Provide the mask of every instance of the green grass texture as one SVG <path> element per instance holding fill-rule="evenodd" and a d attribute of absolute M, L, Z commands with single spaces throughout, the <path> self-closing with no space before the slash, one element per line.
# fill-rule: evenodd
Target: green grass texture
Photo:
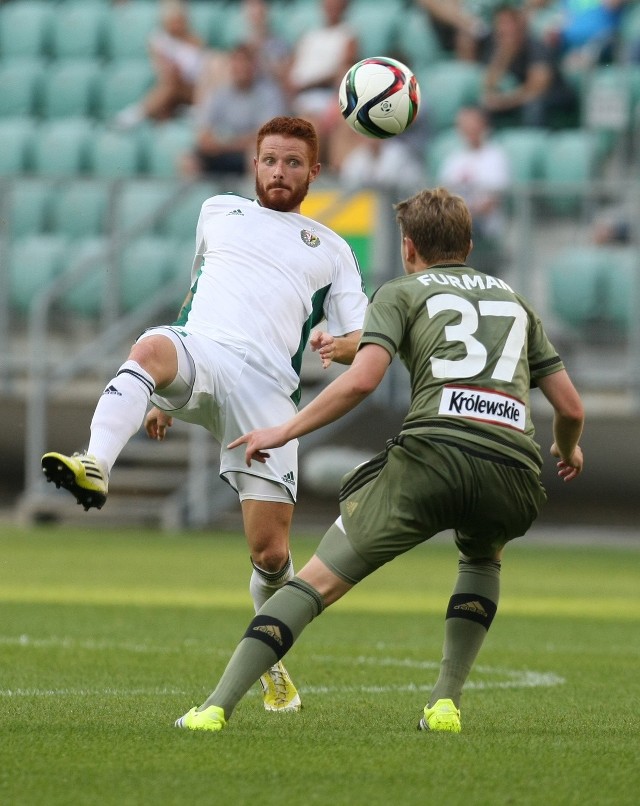
<path fill-rule="evenodd" d="M 420 733 L 415 728 L 437 674 L 445 609 L 457 572 L 457 556 L 452 541 L 443 535 L 399 558 L 366 580 L 309 626 L 285 660 L 305 705 L 299 714 L 265 713 L 257 684 L 241 702 L 221 734 L 194 733 L 173 728 L 174 720 L 209 695 L 253 613 L 247 585 L 251 568 L 243 535 L 227 533 L 168 534 L 137 530 L 79 530 L 54 525 L 30 530 L 4 524 L 0 530 L 0 803 L 12 806 L 213 804 L 243 806 L 459 804 L 463 806 L 637 804 L 640 790 L 640 541 L 608 546 L 606 533 L 599 546 L 547 545 L 520 539 L 504 551 L 500 609 L 466 687 L 461 706 L 463 729 L 461 735 Z M 312 554 L 320 536 L 293 538 L 294 559 L 298 568 Z"/>

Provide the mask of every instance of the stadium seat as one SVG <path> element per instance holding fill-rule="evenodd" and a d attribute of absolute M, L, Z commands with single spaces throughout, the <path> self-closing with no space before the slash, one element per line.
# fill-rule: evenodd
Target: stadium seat
<path fill-rule="evenodd" d="M 606 294 L 605 303 L 605 314 L 607 319 L 618 331 L 623 332 L 630 327 L 636 314 L 636 306 L 633 301 L 638 299 L 638 253 L 635 247 L 606 248 L 605 260 L 603 260 L 603 269 L 605 273 Z"/>
<path fill-rule="evenodd" d="M 497 131 L 496 139 L 506 150 L 509 160 L 513 184 L 521 184 L 541 178 L 543 174 L 545 149 L 547 141 L 547 131 L 541 128 L 520 126 L 522 127 L 506 127 Z"/>
<path fill-rule="evenodd" d="M 148 59 L 148 42 L 150 34 L 158 24 L 159 20 L 158 11 L 158 4 L 152 0 L 135 0 L 135 2 L 128 2 L 116 5 L 111 8 L 105 24 L 105 49 L 107 57 L 113 60 L 130 59 Z"/>
<path fill-rule="evenodd" d="M 549 266 L 550 296 L 551 308 L 560 320 L 573 327 L 607 338 L 621 334 L 630 326 L 634 312 L 634 301 L 636 293 L 637 253 L 636 248 L 620 247 L 593 246 L 572 247 L 557 255 Z"/>
<path fill-rule="evenodd" d="M 12 58 L 44 57 L 48 55 L 49 39 L 53 17 L 57 10 L 52 3 L 42 0 L 22 0 L 22 2 L 5 3 L 0 6 L 0 57 L 5 61 Z"/>
<path fill-rule="evenodd" d="M 171 275 L 173 268 L 173 254 L 175 250 L 175 246 L 170 239 L 163 239 L 157 235 L 142 236 L 124 247 L 121 258 L 120 284 L 121 292 L 121 302 L 124 310 L 128 311 L 134 309 L 150 299 L 153 293 L 161 289 L 165 282 Z"/>
<path fill-rule="evenodd" d="M 104 46 L 104 29 L 109 11 L 107 4 L 102 2 L 83 2 L 83 0 L 69 0 L 58 4 L 51 24 L 50 39 L 50 47 L 52 58 L 59 59 L 98 58 L 102 55 Z"/>
<path fill-rule="evenodd" d="M 57 62 L 53 62 L 48 69 L 42 83 L 41 111 L 45 118 L 60 118 L 72 116 L 85 116 L 90 117 L 94 115 L 96 103 L 96 89 L 101 68 L 96 60 L 90 59 L 68 59 Z"/>
<path fill-rule="evenodd" d="M 220 191 L 213 183 L 206 181 L 191 184 L 185 192 L 178 196 L 165 215 L 160 218 L 157 231 L 174 239 L 190 242 L 192 253 L 195 247 L 195 232 L 202 204 L 208 198 Z"/>
<path fill-rule="evenodd" d="M 143 231 L 156 231 L 164 208 L 171 199 L 175 196 L 177 188 L 174 183 L 151 179 L 138 179 L 125 182 L 114 200 L 113 226 L 116 232 L 121 233 L 138 228 Z M 195 221 L 193 230 L 195 239 Z"/>
<path fill-rule="evenodd" d="M 56 201 L 51 212 L 51 227 L 53 231 L 66 235 L 72 238 L 79 238 L 100 235 L 108 231 L 110 222 L 109 215 L 110 209 L 110 183 L 102 180 L 77 178 L 66 182 L 56 191 Z"/>
<path fill-rule="evenodd" d="M 9 301 L 11 308 L 21 313 L 27 313 L 35 297 L 62 271 L 66 254 L 67 242 L 64 236 L 52 234 L 34 234 L 13 240 L 9 250 L 8 270 L 9 280 Z"/>
<path fill-rule="evenodd" d="M 543 156 L 543 177 L 551 186 L 555 185 L 555 192 L 550 195 L 549 202 L 550 207 L 557 212 L 572 213 L 578 208 L 580 200 L 579 185 L 588 183 L 597 176 L 599 151 L 596 133 L 580 129 L 549 132 Z M 562 184 L 571 184 L 579 186 L 562 192 Z"/>
<path fill-rule="evenodd" d="M 602 311 L 603 279 L 603 251 L 596 247 L 570 247 L 554 257 L 548 267 L 549 289 L 551 310 L 562 322 L 573 327 L 584 328 L 599 320 Z"/>
<path fill-rule="evenodd" d="M 457 113 L 460 108 L 467 105 L 474 105 L 479 102 L 483 69 L 479 64 L 470 62 L 441 60 L 420 69 L 416 74 L 421 88 L 423 103 L 423 114 L 427 115 L 432 130 L 437 132 L 454 125 Z"/>
<path fill-rule="evenodd" d="M 13 180 L 5 199 L 4 212 L 12 238 L 20 238 L 25 236 L 44 232 L 48 227 L 50 214 L 55 196 L 55 181 L 48 179 L 25 177 L 20 177 Z"/>
<path fill-rule="evenodd" d="M 43 176 L 74 176 L 86 172 L 88 148 L 93 137 L 94 125 L 91 119 L 83 117 L 43 121 L 37 130 L 33 146 L 33 168 L 36 173 Z"/>
<path fill-rule="evenodd" d="M 216 48 L 222 48 L 227 47 L 226 30 L 230 20 L 237 13 L 235 4 L 229 5 L 223 0 L 209 0 L 205 2 L 190 3 L 188 9 L 190 24 L 207 45 Z"/>
<path fill-rule="evenodd" d="M 41 85 L 45 74 L 44 62 L 37 59 L 16 58 L 0 63 L 0 117 L 28 115 L 36 115 L 39 110 Z"/>
<path fill-rule="evenodd" d="M 69 248 L 67 267 L 72 270 L 81 264 L 86 267 L 86 275 L 77 282 L 61 297 L 60 304 L 62 308 L 83 316 L 90 317 L 98 315 L 102 308 L 105 290 L 105 273 L 110 269 L 109 256 L 110 243 L 108 237 L 87 237 L 77 241 Z"/>
<path fill-rule="evenodd" d="M 440 170 L 444 159 L 451 153 L 464 145 L 461 136 L 456 127 L 448 127 L 437 134 L 432 140 L 428 140 L 426 147 L 426 162 L 427 174 L 431 181 L 439 181 Z"/>
<path fill-rule="evenodd" d="M 97 115 L 105 121 L 114 117 L 117 113 L 130 104 L 140 100 L 151 86 L 154 79 L 154 73 L 148 59 L 124 59 L 107 65 L 102 71 L 97 88 Z"/>
<path fill-rule="evenodd" d="M 141 157 L 139 140 L 135 132 L 120 132 L 105 128 L 98 130 L 89 145 L 87 161 L 89 173 L 98 178 L 132 178 L 139 174 L 141 167 Z"/>
<path fill-rule="evenodd" d="M 17 176 L 30 169 L 31 165 L 31 158 L 34 135 L 34 124 L 32 118 L 27 116 L 0 118 L 0 177 Z"/>
<path fill-rule="evenodd" d="M 359 57 L 383 56 L 394 52 L 397 33 L 396 26 L 403 12 L 399 4 L 388 0 L 382 3 L 372 0 L 360 0 L 350 3 L 347 12 L 347 19 L 357 33 L 359 48 Z"/>
<path fill-rule="evenodd" d="M 179 159 L 192 148 L 194 140 L 194 131 L 191 121 L 169 121 L 154 127 L 145 148 L 145 166 L 148 173 L 152 176 L 164 178 L 176 178 L 179 174 Z"/>
<path fill-rule="evenodd" d="M 416 73 L 421 73 L 429 66 L 442 60 L 444 55 L 426 13 L 413 5 L 402 12 L 401 24 L 397 28 L 395 47 L 398 52 L 405 55 L 405 60 L 409 67 Z M 429 98 L 423 93 L 423 102 L 430 104 Z"/>

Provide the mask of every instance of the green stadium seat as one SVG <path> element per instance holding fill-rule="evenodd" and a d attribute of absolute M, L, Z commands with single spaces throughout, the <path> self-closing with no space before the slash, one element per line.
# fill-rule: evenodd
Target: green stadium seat
<path fill-rule="evenodd" d="M 104 120 L 108 120 L 112 118 L 125 107 L 140 100 L 152 85 L 154 80 L 154 73 L 148 58 L 141 59 L 123 59 L 110 64 L 102 70 L 97 88 L 97 115 Z"/>
<path fill-rule="evenodd" d="M 440 172 L 443 161 L 449 154 L 459 149 L 463 146 L 463 141 L 460 134 L 455 127 L 449 127 L 437 133 L 433 139 L 428 141 L 426 147 L 426 166 L 429 179 L 435 182 L 439 181 Z"/>
<path fill-rule="evenodd" d="M 103 2 L 87 2 L 83 0 L 70 1 L 58 4 L 51 24 L 50 39 L 50 47 L 52 58 L 59 59 L 98 58 L 102 55 L 104 47 L 104 30 L 107 18 L 110 11 L 109 6 Z"/>
<path fill-rule="evenodd" d="M 143 59 L 148 58 L 148 46 L 149 36 L 159 23 L 159 17 L 158 4 L 152 0 L 135 0 L 135 2 L 128 2 L 116 5 L 112 7 L 105 23 L 105 50 L 108 58 L 113 60 L 130 59 Z"/>
<path fill-rule="evenodd" d="M 41 86 L 45 73 L 44 63 L 40 59 L 12 58 L 0 64 L 0 117 L 30 115 L 36 115 L 39 110 Z"/>
<path fill-rule="evenodd" d="M 48 227 L 50 214 L 55 197 L 56 182 L 48 179 L 24 177 L 14 179 L 5 198 L 4 212 L 12 238 L 20 238 L 25 236 L 44 232 Z"/>
<path fill-rule="evenodd" d="M 421 89 L 423 110 L 433 131 L 440 131 L 454 125 L 458 110 L 463 106 L 479 104 L 483 69 L 479 64 L 470 62 L 441 60 L 420 69 L 416 74 Z"/>
<path fill-rule="evenodd" d="M 4 3 L 0 8 L 0 58 L 7 60 L 12 58 L 43 57 L 48 55 L 49 39 L 53 17 L 57 10 L 52 3 L 41 0 L 23 0 L 19 2 Z"/>
<path fill-rule="evenodd" d="M 87 161 L 89 173 L 94 177 L 115 179 L 122 178 L 131 178 L 137 176 L 141 169 L 141 156 L 139 140 L 135 132 L 120 132 L 105 128 L 98 130 L 89 145 Z"/>
<path fill-rule="evenodd" d="M 193 184 L 175 200 L 168 212 L 161 218 L 158 227 L 160 233 L 181 241 L 190 243 L 192 253 L 195 249 L 195 232 L 201 208 L 204 201 L 219 192 L 219 188 L 209 181 L 201 181 Z"/>
<path fill-rule="evenodd" d="M 90 59 L 66 59 L 51 64 L 42 82 L 41 103 L 42 114 L 46 118 L 59 118 L 73 116 L 93 116 L 95 112 L 96 100 L 96 89 L 101 69 L 97 61 Z"/>
<path fill-rule="evenodd" d="M 88 149 L 94 135 L 94 124 L 91 119 L 84 117 L 58 119 L 42 122 L 36 133 L 33 146 L 33 170 L 38 174 L 44 176 L 74 176 L 86 172 Z"/>
<path fill-rule="evenodd" d="M 395 51 L 397 32 L 396 27 L 398 22 L 402 17 L 403 11 L 399 4 L 386 0 L 382 3 L 372 0 L 361 0 L 357 2 L 351 2 L 347 10 L 347 19 L 357 33 L 360 58 L 390 55 Z"/>
<path fill-rule="evenodd" d="M 120 284 L 122 306 L 125 311 L 132 310 L 149 300 L 150 296 L 164 285 L 171 276 L 173 268 L 173 255 L 176 245 L 169 239 L 164 239 L 157 235 L 142 236 L 124 247 L 121 258 Z"/>
<path fill-rule="evenodd" d="M 56 191 L 56 200 L 51 213 L 51 227 L 53 231 L 66 235 L 72 238 L 79 238 L 102 235 L 108 231 L 110 222 L 110 183 L 102 180 L 76 178 L 66 182 Z"/>
<path fill-rule="evenodd" d="M 426 13 L 413 5 L 402 12 L 397 31 L 395 46 L 396 50 L 404 55 L 406 63 L 416 74 L 421 73 L 430 65 L 435 64 L 443 59 L 444 55 Z M 423 102 L 430 103 L 429 99 L 423 91 Z"/>
<path fill-rule="evenodd" d="M 638 273 L 638 253 L 636 247 L 612 247 L 606 249 L 604 265 L 606 293 L 605 298 L 605 314 L 608 320 L 617 331 L 623 332 L 631 327 L 634 318 L 637 314 L 637 309 L 634 302 L 638 297 L 637 293 Z"/>
<path fill-rule="evenodd" d="M 82 316 L 93 317 L 100 313 L 103 303 L 105 288 L 105 273 L 110 267 L 110 245 L 108 237 L 87 237 L 77 241 L 69 248 L 68 267 L 71 271 L 82 263 L 86 268 L 86 274 L 66 292 L 60 301 L 60 306 L 65 310 L 71 311 Z"/>
<path fill-rule="evenodd" d="M 116 232 L 121 233 L 134 229 L 139 228 L 143 231 L 157 231 L 162 210 L 175 195 L 177 188 L 175 183 L 152 179 L 136 179 L 124 183 L 114 202 L 114 208 L 113 225 Z M 195 239 L 195 221 L 193 233 Z"/>
<path fill-rule="evenodd" d="M 164 178 L 175 178 L 179 176 L 179 159 L 192 148 L 194 141 L 194 129 L 191 121 L 169 121 L 153 127 L 145 149 L 145 166 L 148 173 L 152 176 Z"/>
<path fill-rule="evenodd" d="M 505 149 L 509 158 L 512 180 L 514 184 L 521 184 L 542 178 L 544 169 L 544 157 L 548 134 L 546 130 L 535 127 L 506 127 L 496 131 L 496 139 Z"/>
<path fill-rule="evenodd" d="M 597 321 L 602 315 L 603 277 L 603 250 L 597 247 L 571 247 L 559 253 L 553 258 L 548 267 L 549 289 L 551 311 L 564 323 L 575 328 L 585 328 Z"/>
<path fill-rule="evenodd" d="M 32 149 L 34 137 L 34 124 L 32 118 L 27 116 L 17 117 L 0 118 L 0 177 L 17 176 L 30 169 Z"/>
<path fill-rule="evenodd" d="M 53 234 L 33 234 L 20 238 L 14 239 L 9 249 L 8 268 L 9 302 L 11 308 L 21 313 L 27 313 L 35 297 L 46 288 L 48 284 L 60 274 L 63 268 L 68 243 L 64 236 Z"/>
<path fill-rule="evenodd" d="M 217 48 L 223 48 L 228 46 L 226 36 L 226 29 L 229 22 L 237 13 L 236 5 L 228 5 L 225 0 L 207 0 L 207 2 L 190 3 L 188 9 L 190 24 L 207 45 Z"/>
<path fill-rule="evenodd" d="M 579 186 L 587 183 L 596 178 L 599 166 L 599 151 L 597 133 L 581 129 L 549 132 L 543 157 L 543 177 L 551 186 L 555 186 L 555 191 L 550 195 L 549 206 L 558 213 L 572 213 L 578 208 L 580 201 Z M 578 187 L 562 192 L 562 184 L 573 184 Z"/>
<path fill-rule="evenodd" d="M 637 252 L 635 247 L 594 246 L 569 248 L 556 256 L 549 266 L 550 300 L 553 312 L 565 323 L 574 328 L 606 338 L 621 335 L 630 327 L 635 311 L 634 300 L 636 296 Z"/>

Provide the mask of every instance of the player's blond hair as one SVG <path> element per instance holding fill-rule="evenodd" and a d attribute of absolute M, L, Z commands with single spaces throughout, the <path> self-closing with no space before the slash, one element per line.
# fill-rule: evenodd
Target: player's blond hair
<path fill-rule="evenodd" d="M 471 242 L 471 216 L 465 201 L 459 196 L 451 193 L 442 187 L 423 190 L 406 200 L 395 205 L 396 216 L 402 235 L 411 238 L 419 255 L 428 266 L 442 261 L 465 261 L 469 253 Z"/>

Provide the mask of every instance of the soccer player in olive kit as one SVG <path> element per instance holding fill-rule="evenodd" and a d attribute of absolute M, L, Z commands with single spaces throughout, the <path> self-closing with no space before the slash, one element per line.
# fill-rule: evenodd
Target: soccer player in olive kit
<path fill-rule="evenodd" d="M 230 449 L 245 444 L 246 463 L 267 461 L 270 450 L 333 421 L 352 409 L 377 387 L 397 352 L 411 375 L 411 402 L 400 434 L 388 441 L 386 450 L 344 476 L 340 494 L 340 516 L 327 532 L 310 561 L 260 609 L 244 635 L 215 690 L 202 705 L 177 720 L 176 726 L 196 730 L 221 730 L 239 700 L 261 673 L 287 652 L 306 625 L 372 571 L 438 533 L 452 528 L 459 551 L 458 577 L 446 611 L 443 657 L 438 678 L 417 726 L 424 730 L 459 732 L 461 691 L 497 610 L 502 551 L 507 542 L 526 533 L 547 497 L 539 479 L 542 461 L 530 415 L 529 389 L 537 385 L 554 409 L 552 456 L 557 457 L 558 475 L 567 482 L 581 474 L 583 458 L 579 443 L 584 417 L 582 402 L 537 316 L 528 303 L 500 279 L 476 271 L 465 263 L 471 248 L 471 217 L 463 200 L 442 188 L 423 191 L 396 206 L 405 276 L 387 282 L 374 295 L 366 315 L 359 349 L 352 366 L 295 416 L 280 426 L 250 432 L 229 445 Z"/>

